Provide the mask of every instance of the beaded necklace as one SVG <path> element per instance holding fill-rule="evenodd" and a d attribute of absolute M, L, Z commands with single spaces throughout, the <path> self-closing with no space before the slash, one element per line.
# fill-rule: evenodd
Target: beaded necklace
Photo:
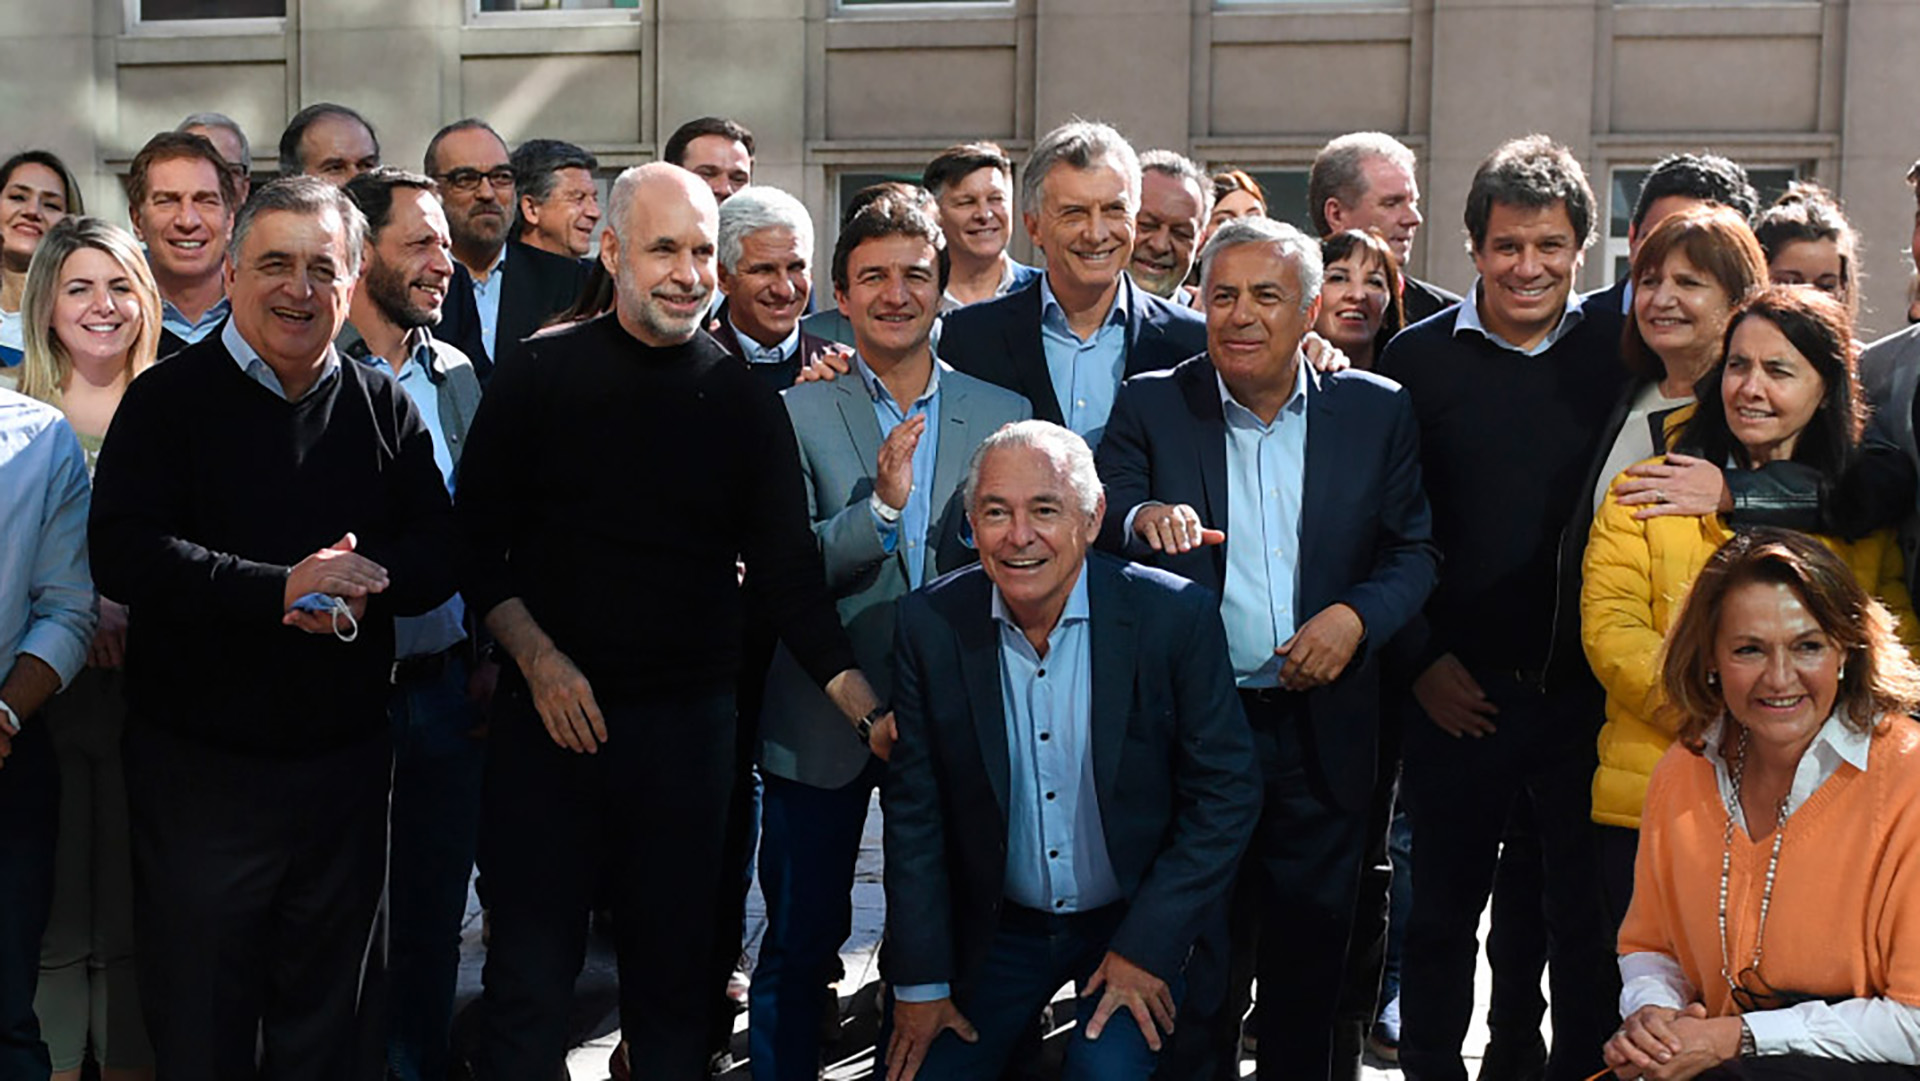
<path fill-rule="evenodd" d="M 1728 935 L 1728 902 L 1734 821 L 1733 810 L 1741 805 L 1742 783 L 1750 733 L 1742 725 L 1735 758 L 1730 774 L 1732 806 L 1728 808 L 1724 837 L 1718 900 L 1718 920 L 1722 958 L 1722 974 L 1731 994 L 1737 995 L 1741 989 L 1731 969 L 1731 947 Z M 1752 958 L 1747 970 L 1759 975 L 1764 935 L 1786 822 L 1789 791 L 1779 802 L 1773 839 L 1764 885 Z"/>

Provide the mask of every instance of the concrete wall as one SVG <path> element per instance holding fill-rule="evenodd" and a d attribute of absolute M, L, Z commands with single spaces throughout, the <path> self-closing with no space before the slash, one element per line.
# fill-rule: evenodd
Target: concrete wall
<path fill-rule="evenodd" d="M 1390 130 L 1420 151 L 1429 227 L 1415 254 L 1415 271 L 1457 288 L 1471 280 L 1458 213 L 1474 165 L 1499 140 L 1535 129 L 1553 134 L 1583 157 L 1602 196 L 1611 168 L 1646 164 L 1670 151 L 1710 147 L 1754 164 L 1791 165 L 1839 190 L 1866 242 L 1868 327 L 1892 330 L 1904 314 L 1912 199 L 1901 177 L 1920 149 L 1919 4 L 1908 0 L 1098 0 L 1011 0 L 843 7 L 837 0 L 643 0 L 640 10 L 475 15 L 475 0 L 287 0 L 286 18 L 215 26 L 135 25 L 138 0 L 0 0 L 0 53 L 8 144 L 50 146 L 86 174 L 90 203 L 107 214 L 121 213 L 115 176 L 147 135 L 195 109 L 221 108 L 248 127 L 262 171 L 271 169 L 278 129 L 303 104 L 332 98 L 358 107 L 377 122 L 388 160 L 413 166 L 438 125 L 469 114 L 488 117 L 511 141 L 540 133 L 584 143 L 613 168 L 650 159 L 678 122 L 706 112 L 734 115 L 757 132 L 759 179 L 799 192 L 822 220 L 820 258 L 828 254 L 840 174 L 914 170 L 948 142 L 987 135 L 1022 153 L 1039 131 L 1075 114 L 1114 122 L 1141 146 L 1174 146 L 1206 163 L 1302 169 L 1327 136 L 1362 127 Z M 1607 261 L 1595 250 L 1584 283 L 1603 284 Z"/>

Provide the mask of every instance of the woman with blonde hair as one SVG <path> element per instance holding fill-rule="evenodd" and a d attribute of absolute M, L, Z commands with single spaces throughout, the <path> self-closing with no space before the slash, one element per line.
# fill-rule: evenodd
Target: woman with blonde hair
<path fill-rule="evenodd" d="M 78 1079 L 89 1046 L 105 1081 L 141 1081 L 152 1077 L 152 1060 L 135 987 L 132 921 L 132 864 L 120 746 L 126 711 L 121 669 L 128 616 L 125 607 L 101 596 L 100 621 L 85 669 L 44 711 L 60 765 L 61 799 L 53 901 L 43 946 L 35 1006 L 57 1081 Z M 155 361 L 161 329 L 160 301 L 155 281 L 133 236 L 98 217 L 69 217 L 52 226 L 33 257 L 22 298 L 24 354 L 20 390 L 61 409 L 82 441 L 90 468 L 128 384 Z"/>

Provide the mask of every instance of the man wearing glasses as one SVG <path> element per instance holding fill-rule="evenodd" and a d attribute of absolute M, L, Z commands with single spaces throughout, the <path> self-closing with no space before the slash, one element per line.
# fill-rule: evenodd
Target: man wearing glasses
<path fill-rule="evenodd" d="M 462 349 L 474 363 L 477 375 L 485 382 L 495 364 L 517 352 L 518 343 L 576 300 L 586 271 L 582 263 L 509 240 L 515 205 L 515 180 L 506 143 L 484 120 L 469 118 L 453 122 L 434 136 L 425 153 L 425 172 L 438 182 L 455 258 L 455 274 L 447 295 L 440 337 Z"/>

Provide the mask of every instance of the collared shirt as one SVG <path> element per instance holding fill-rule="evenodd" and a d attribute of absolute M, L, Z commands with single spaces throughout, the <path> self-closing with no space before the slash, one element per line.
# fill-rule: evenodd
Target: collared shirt
<path fill-rule="evenodd" d="M 1013 287 L 1016 278 L 1015 261 L 1004 251 L 1000 255 L 1001 273 L 993 294 L 995 298 L 1006 295 Z M 938 311 L 943 314 L 964 306 L 971 302 L 958 299 L 950 290 L 943 290 Z"/>
<path fill-rule="evenodd" d="M 1084 564 L 1058 621 L 1047 637 L 1047 654 L 1042 658 L 1013 620 L 997 588 L 992 593 L 992 616 L 1000 628 L 1000 677 L 1009 751 L 1008 832 L 1005 897 L 1016 904 L 1051 913 L 1091 911 L 1122 897 L 1108 852 L 1093 772 L 1091 638 L 1087 574 Z"/>
<path fill-rule="evenodd" d="M 252 346 L 242 336 L 233 322 L 229 320 L 222 332 L 221 342 L 245 374 L 284 399 L 286 393 L 277 375 Z M 302 396 L 302 401 L 339 376 L 339 360 L 335 349 L 329 343 L 319 376 Z"/>
<path fill-rule="evenodd" d="M 503 244 L 499 254 L 485 275 L 471 275 L 473 280 L 473 294 L 478 312 L 482 343 L 488 356 L 497 360 L 499 355 L 495 344 L 503 277 L 509 245 Z"/>
<path fill-rule="evenodd" d="M 23 362 L 24 356 L 23 329 L 24 325 L 19 312 L 0 311 L 0 370 L 15 368 Z M 17 372 L 9 373 L 17 380 Z"/>
<path fill-rule="evenodd" d="M 1885 997 L 1853 999 L 1836 1003 L 1815 1000 L 1786 1008 L 1755 1011 L 1744 1014 L 1759 1055 L 1799 1054 L 1856 1061 L 1880 1061 L 1908 1064 L 1920 1063 L 1920 1008 Z M 1826 720 L 1797 764 L 1785 806 L 1788 817 L 1846 763 L 1865 773 L 1870 760 L 1871 734 L 1848 728 L 1838 710 Z M 1619 960 L 1622 983 L 1620 1006 L 1623 1018 L 1650 1004 L 1679 1009 L 1700 998 L 1675 958 L 1654 951 L 1624 954 Z M 1733 796 L 1730 766 L 1720 748 L 1725 721 L 1717 721 L 1705 731 L 1703 755 L 1712 765 L 1721 801 L 1736 825 L 1745 830 L 1744 810 Z"/>
<path fill-rule="evenodd" d="M 196 320 L 190 319 L 170 301 L 162 299 L 162 327 L 189 344 L 197 343 L 228 317 L 230 310 L 230 299 L 223 295 Z"/>
<path fill-rule="evenodd" d="M 910 586 L 917 589 L 923 581 L 931 518 L 930 493 L 937 455 L 940 417 L 940 362 L 935 359 L 926 387 L 918 397 L 903 410 L 862 357 L 855 356 L 855 367 L 871 399 L 883 441 L 899 425 L 915 415 L 924 415 L 926 424 L 912 455 L 911 467 L 914 480 L 898 522 L 889 523 L 872 514 L 885 552 L 896 553 L 904 534 L 906 549 L 905 558 Z"/>
<path fill-rule="evenodd" d="M 18 654 L 32 654 L 54 669 L 64 687 L 84 665 L 96 620 L 87 544 L 90 487 L 83 451 L 72 429 L 57 409 L 9 391 L 0 390 L 0 506 L 7 508 L 0 516 L 0 681 L 12 667 Z"/>
<path fill-rule="evenodd" d="M 1483 326 L 1477 306 L 1482 284 L 1482 280 L 1477 278 L 1463 301 L 1458 305 L 1454 331 L 1456 335 L 1469 330 L 1479 334 L 1501 348 L 1531 356 L 1537 356 L 1547 351 L 1576 326 L 1583 318 L 1582 298 L 1577 292 L 1569 291 L 1564 310 L 1558 323 L 1535 346 L 1523 349 Z"/>
<path fill-rule="evenodd" d="M 439 387 L 433 373 L 434 354 L 431 335 L 424 327 L 410 331 L 407 339 L 408 357 L 394 377 L 421 414 L 432 441 L 434 457 L 450 495 L 454 492 L 454 463 L 440 418 Z M 462 596 L 457 592 L 439 606 L 425 614 L 395 617 L 395 656 L 401 658 L 436 654 L 454 646 L 467 637 L 464 623 L 465 611 Z M 392 371 L 386 359 L 370 352 L 358 359 L 367 366 Z"/>
<path fill-rule="evenodd" d="M 744 357 L 749 363 L 768 364 L 780 364 L 790 360 L 800 345 L 801 331 L 798 319 L 789 335 L 783 340 L 772 347 L 764 346 L 740 330 L 729 314 L 728 321 Z"/>
<path fill-rule="evenodd" d="M 1273 651 L 1293 635 L 1296 623 L 1309 381 L 1305 360 L 1297 356 L 1294 391 L 1269 425 L 1236 400 L 1216 372 L 1224 417 L 1228 492 L 1226 562 L 1221 610 L 1237 685 L 1248 688 L 1277 687 L 1282 660 Z"/>
<path fill-rule="evenodd" d="M 1041 337 L 1052 386 L 1067 426 L 1096 448 L 1107 423 L 1125 369 L 1127 315 L 1132 285 L 1122 273 L 1110 307 L 1094 335 L 1083 341 L 1073 332 L 1046 276 L 1041 277 Z"/>

